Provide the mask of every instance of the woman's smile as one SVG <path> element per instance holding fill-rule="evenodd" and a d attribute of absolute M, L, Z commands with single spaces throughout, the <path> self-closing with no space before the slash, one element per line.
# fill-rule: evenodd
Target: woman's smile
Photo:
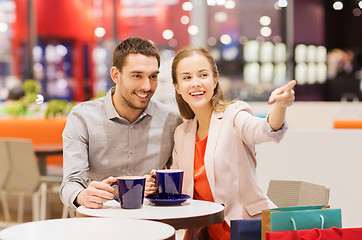
<path fill-rule="evenodd" d="M 189 93 L 192 97 L 200 98 L 201 97 L 207 92 L 202 90 L 196 90 L 198 91 L 193 91 Z"/>

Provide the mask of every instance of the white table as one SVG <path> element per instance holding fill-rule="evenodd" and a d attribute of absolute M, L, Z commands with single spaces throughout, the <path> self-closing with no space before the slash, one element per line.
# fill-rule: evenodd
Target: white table
<path fill-rule="evenodd" d="M 121 208 L 119 203 L 115 200 L 107 201 L 101 209 L 91 209 L 81 206 L 77 208 L 77 217 L 102 217 L 111 218 L 134 219 L 154 220 L 172 225 L 176 229 L 196 228 L 215 224 L 224 221 L 224 206 L 217 203 L 190 199 L 180 205 L 172 206 L 158 206 L 150 203 L 146 198 L 141 209 L 130 210 Z"/>
<path fill-rule="evenodd" d="M 76 240 L 85 239 L 89 240 L 110 239 L 127 239 L 138 240 L 175 239 L 175 229 L 170 225 L 154 221 L 130 219 L 108 218 L 69 218 L 65 219 L 59 219 L 31 222 L 12 226 L 0 231 L 0 239 L 3 240 L 59 240 Z"/>

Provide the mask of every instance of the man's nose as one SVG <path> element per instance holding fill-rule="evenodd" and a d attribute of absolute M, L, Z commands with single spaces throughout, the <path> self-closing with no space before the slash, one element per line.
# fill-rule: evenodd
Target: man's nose
<path fill-rule="evenodd" d="M 142 86 L 141 85 L 142 90 L 147 91 L 149 91 L 151 88 L 151 84 L 150 80 L 151 81 L 149 77 L 148 77 L 144 79 Z"/>

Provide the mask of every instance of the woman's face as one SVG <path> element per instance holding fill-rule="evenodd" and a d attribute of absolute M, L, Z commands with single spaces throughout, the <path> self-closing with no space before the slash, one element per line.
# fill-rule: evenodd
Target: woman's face
<path fill-rule="evenodd" d="M 213 76 L 211 67 L 209 62 L 206 57 L 195 53 L 194 54 L 181 60 L 178 65 L 176 69 L 176 73 L 177 83 L 174 85 L 176 90 L 189 105 L 193 111 L 197 111 L 198 109 L 211 106 L 211 99 L 213 95 L 214 89 L 216 87 L 217 79 Z"/>

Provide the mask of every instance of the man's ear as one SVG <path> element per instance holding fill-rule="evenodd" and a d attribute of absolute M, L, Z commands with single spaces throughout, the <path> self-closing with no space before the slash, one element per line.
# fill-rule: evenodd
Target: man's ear
<path fill-rule="evenodd" d="M 120 72 L 119 71 L 115 66 L 113 66 L 110 71 L 111 79 L 112 77 L 113 82 L 117 84 L 118 82 Z"/>

